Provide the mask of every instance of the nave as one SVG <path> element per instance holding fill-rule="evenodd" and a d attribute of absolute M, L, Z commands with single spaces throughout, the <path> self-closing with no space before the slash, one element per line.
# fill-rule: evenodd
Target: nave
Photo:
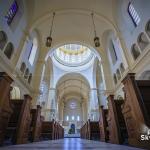
<path fill-rule="evenodd" d="M 150 0 L 118 0 L 17 0 L 0 0 L 0 106 L 0 149 L 32 148 L 37 145 L 37 149 L 55 149 L 63 147 L 65 149 L 95 149 L 98 145 L 98 149 L 112 148 L 117 149 L 144 148 L 150 150 L 150 12 Z M 34 142 L 40 142 L 35 144 Z"/>
<path fill-rule="evenodd" d="M 113 144 L 102 142 L 93 141 L 89 140 L 85 140 L 78 138 L 66 138 L 62 139 L 53 141 L 49 141 L 37 142 L 29 144 L 16 145 L 7 147 L 0 148 L 0 150 L 33 150 L 40 150 L 44 149 L 45 150 L 110 150 L 140 150 L 142 149 L 132 147 L 119 145 Z"/>

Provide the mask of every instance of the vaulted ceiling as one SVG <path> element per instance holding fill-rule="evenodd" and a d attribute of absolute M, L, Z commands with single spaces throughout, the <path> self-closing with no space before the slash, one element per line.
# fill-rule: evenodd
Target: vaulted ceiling
<path fill-rule="evenodd" d="M 57 94 L 59 98 L 59 100 L 69 100 L 71 96 L 73 99 L 73 97 L 79 99 L 79 100 L 84 99 L 86 99 L 87 100 L 89 95 L 90 87 L 88 82 L 84 77 L 79 74 L 73 73 L 74 74 L 69 73 L 71 74 L 67 74 L 61 78 L 57 84 Z"/>
<path fill-rule="evenodd" d="M 39 33 L 41 41 L 41 42 L 44 46 L 45 42 L 45 39 L 49 34 L 52 16 L 52 12 L 53 14 L 54 10 L 56 14 L 54 22 L 54 26 L 52 35 L 53 39 L 53 46 L 55 46 L 61 44 L 73 42 L 79 42 L 94 46 L 93 41 L 94 36 L 93 27 L 91 16 L 91 12 L 94 12 L 95 15 L 94 18 L 96 26 L 97 34 L 100 38 L 102 37 L 104 32 L 107 30 L 111 29 L 115 29 L 116 27 L 113 16 L 116 3 L 114 2 L 117 0 L 41 0 L 31 0 L 27 0 L 26 2 L 28 15 L 29 27 L 31 29 L 36 29 Z"/>

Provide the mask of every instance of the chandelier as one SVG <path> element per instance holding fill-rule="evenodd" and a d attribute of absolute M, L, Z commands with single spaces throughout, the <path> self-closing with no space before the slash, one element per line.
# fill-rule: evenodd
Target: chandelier
<path fill-rule="evenodd" d="M 92 20 L 94 29 L 94 37 L 95 35 L 94 40 L 95 47 L 100 47 L 100 43 L 99 38 L 96 33 L 96 29 L 94 21 L 94 13 L 91 13 Z"/>
<path fill-rule="evenodd" d="M 52 36 L 51 38 L 52 33 L 53 25 L 55 14 L 55 12 L 53 12 L 53 16 L 50 29 L 50 33 L 46 40 L 46 47 L 51 47 L 52 41 Z"/>

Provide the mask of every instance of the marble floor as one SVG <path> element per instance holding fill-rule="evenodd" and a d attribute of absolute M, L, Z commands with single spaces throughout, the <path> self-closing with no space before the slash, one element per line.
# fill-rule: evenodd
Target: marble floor
<path fill-rule="evenodd" d="M 0 150 L 109 150 L 139 150 L 141 149 L 125 146 L 112 144 L 101 142 L 92 141 L 88 140 L 84 140 L 79 138 L 66 138 L 64 139 L 52 141 L 46 141 L 33 143 L 27 144 L 18 145 L 3 147 L 0 148 Z"/>

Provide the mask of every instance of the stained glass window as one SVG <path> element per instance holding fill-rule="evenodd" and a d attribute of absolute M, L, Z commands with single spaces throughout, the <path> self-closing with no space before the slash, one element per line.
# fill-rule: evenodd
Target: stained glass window
<path fill-rule="evenodd" d="M 5 17 L 8 25 L 10 25 L 12 23 L 13 19 L 15 16 L 18 10 L 18 5 L 16 1 L 13 1 L 13 2 L 10 7 L 8 11 L 7 12 L 6 16 Z"/>

